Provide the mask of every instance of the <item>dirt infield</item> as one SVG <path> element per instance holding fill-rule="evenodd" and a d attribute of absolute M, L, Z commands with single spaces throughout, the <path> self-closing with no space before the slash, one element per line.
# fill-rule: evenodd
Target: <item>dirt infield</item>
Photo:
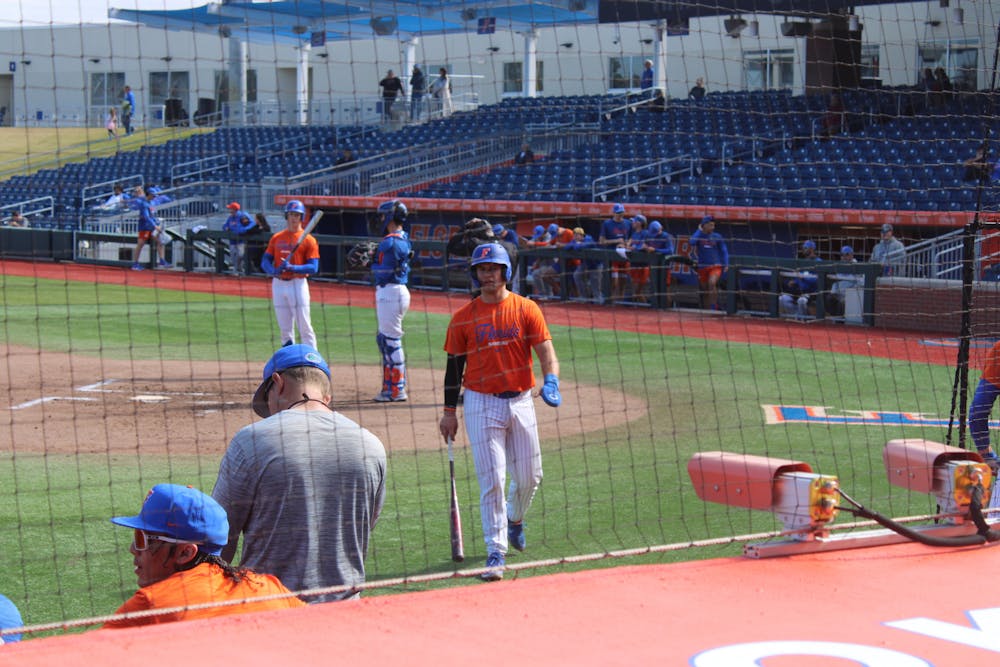
<path fill-rule="evenodd" d="M 250 409 L 250 398 L 260 378 L 260 365 L 237 362 L 187 362 L 148 360 L 115 360 L 0 346 L 0 354 L 6 361 L 7 376 L 0 400 L 0 450 L 16 452 L 63 453 L 119 453 L 220 455 L 235 432 L 257 418 Z M 386 405 L 372 402 L 382 370 L 370 367 L 334 367 L 334 408 L 377 434 L 390 451 L 434 449 L 443 446 L 436 426 L 440 416 L 441 376 L 426 369 L 410 369 L 410 402 Z M 644 400 L 612 390 L 563 383 L 564 404 L 556 411 L 538 402 L 540 434 L 543 439 L 605 429 L 643 416 L 648 409 Z M 628 405 L 628 410 L 586 411 L 584 405 Z"/>

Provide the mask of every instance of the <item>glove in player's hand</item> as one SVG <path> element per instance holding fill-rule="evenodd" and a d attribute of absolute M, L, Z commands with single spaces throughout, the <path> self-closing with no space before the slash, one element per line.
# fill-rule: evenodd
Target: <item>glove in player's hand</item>
<path fill-rule="evenodd" d="M 553 374 L 547 374 L 544 379 L 544 383 L 541 392 L 541 397 L 546 404 L 552 407 L 559 407 L 561 404 L 561 395 L 559 391 L 559 380 L 557 376 Z"/>
<path fill-rule="evenodd" d="M 361 242 L 352 247 L 348 254 L 347 259 L 349 266 L 356 269 L 366 269 L 370 267 L 372 263 L 377 250 L 378 244 L 374 242 Z"/>

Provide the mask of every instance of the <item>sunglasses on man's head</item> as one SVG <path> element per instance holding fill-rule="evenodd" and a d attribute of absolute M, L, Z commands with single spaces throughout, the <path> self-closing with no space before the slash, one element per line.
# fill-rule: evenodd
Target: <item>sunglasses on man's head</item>
<path fill-rule="evenodd" d="M 152 535 L 141 529 L 136 528 L 134 531 L 133 541 L 132 545 L 135 550 L 140 552 L 149 549 L 151 545 L 150 543 L 155 541 L 178 544 L 191 543 L 189 540 L 184 540 L 158 535 Z"/>

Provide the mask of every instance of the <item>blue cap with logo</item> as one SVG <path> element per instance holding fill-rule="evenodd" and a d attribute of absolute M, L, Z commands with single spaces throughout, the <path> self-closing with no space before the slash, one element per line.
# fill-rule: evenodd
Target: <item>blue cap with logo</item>
<path fill-rule="evenodd" d="M 840 250 L 841 255 L 842 254 L 853 254 L 854 252 L 852 246 L 848 245 L 844 245 Z"/>
<path fill-rule="evenodd" d="M 815 250 L 816 249 L 816 245 L 814 241 L 810 240 L 805 240 L 802 245 L 803 249 Z"/>
<path fill-rule="evenodd" d="M 500 236 L 505 232 L 503 225 L 498 223 L 493 225 L 492 229 L 495 236 Z"/>
<path fill-rule="evenodd" d="M 316 349 L 306 344 L 296 344 L 285 346 L 276 351 L 264 367 L 262 380 L 253 397 L 252 406 L 256 414 L 265 418 L 271 415 L 267 400 L 267 395 L 272 383 L 272 375 L 291 368 L 307 366 L 317 368 L 324 372 L 327 377 L 332 379 L 328 364 Z"/>
<path fill-rule="evenodd" d="M 626 210 L 624 205 L 620 203 L 615 203 L 612 210 L 614 214 L 623 214 Z"/>
<path fill-rule="evenodd" d="M 157 484 L 148 494 L 138 515 L 114 517 L 110 521 L 115 524 L 166 536 L 199 545 L 199 550 L 218 557 L 229 540 L 229 523 L 225 509 L 210 496 L 192 487 L 173 484 Z"/>
<path fill-rule="evenodd" d="M 545 227 L 539 225 L 534 228 L 533 233 L 533 239 L 536 240 L 542 237 L 546 232 Z"/>

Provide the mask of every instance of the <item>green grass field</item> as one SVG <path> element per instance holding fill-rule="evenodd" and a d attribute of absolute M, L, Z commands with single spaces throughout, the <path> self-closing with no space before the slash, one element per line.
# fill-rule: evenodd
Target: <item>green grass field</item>
<path fill-rule="evenodd" d="M 686 472 L 687 459 L 697 451 L 722 450 L 804 460 L 817 472 L 838 475 L 846 492 L 884 513 L 901 517 L 933 511 L 931 501 L 888 486 L 880 455 L 886 440 L 899 437 L 943 438 L 942 429 L 811 425 L 765 425 L 761 404 L 820 405 L 849 410 L 905 410 L 947 416 L 951 368 L 752 344 L 571 327 L 552 328 L 565 381 L 619 388 L 630 397 L 626 405 L 586 405 L 588 413 L 611 413 L 647 402 L 650 412 L 621 426 L 543 441 L 545 479 L 528 518 L 529 552 L 511 560 L 520 562 L 770 531 L 780 527 L 771 515 L 705 504 L 696 497 Z M 108 516 L 137 511 L 136 482 L 178 481 L 211 490 L 218 461 L 209 457 L 146 456 L 128 459 L 101 455 L 16 454 L 0 451 L 0 480 L 9 500 L 0 510 L 0 589 L 18 603 L 27 623 L 44 623 L 111 613 L 135 588 L 127 531 L 113 529 Z M 106 357 L 184 359 L 263 360 L 272 353 L 275 335 L 270 300 L 86 283 L 66 283 L 1 276 L 0 343 Z M 407 451 L 390 456 L 387 502 L 368 559 L 370 581 L 451 570 L 447 537 L 447 465 L 442 451 Z M 371 309 L 313 305 L 313 323 L 322 341 L 335 341 L 336 363 L 378 364 L 371 333 L 374 321 Z M 443 368 L 442 340 L 448 316 L 411 312 L 407 318 L 407 356 L 409 366 Z M 468 567 L 479 567 L 484 556 L 479 526 L 478 491 L 468 451 L 461 449 L 458 462 Z M 689 549 L 627 562 L 683 560 L 741 553 L 737 546 Z M 603 560 L 598 565 L 619 565 L 621 560 Z"/>

